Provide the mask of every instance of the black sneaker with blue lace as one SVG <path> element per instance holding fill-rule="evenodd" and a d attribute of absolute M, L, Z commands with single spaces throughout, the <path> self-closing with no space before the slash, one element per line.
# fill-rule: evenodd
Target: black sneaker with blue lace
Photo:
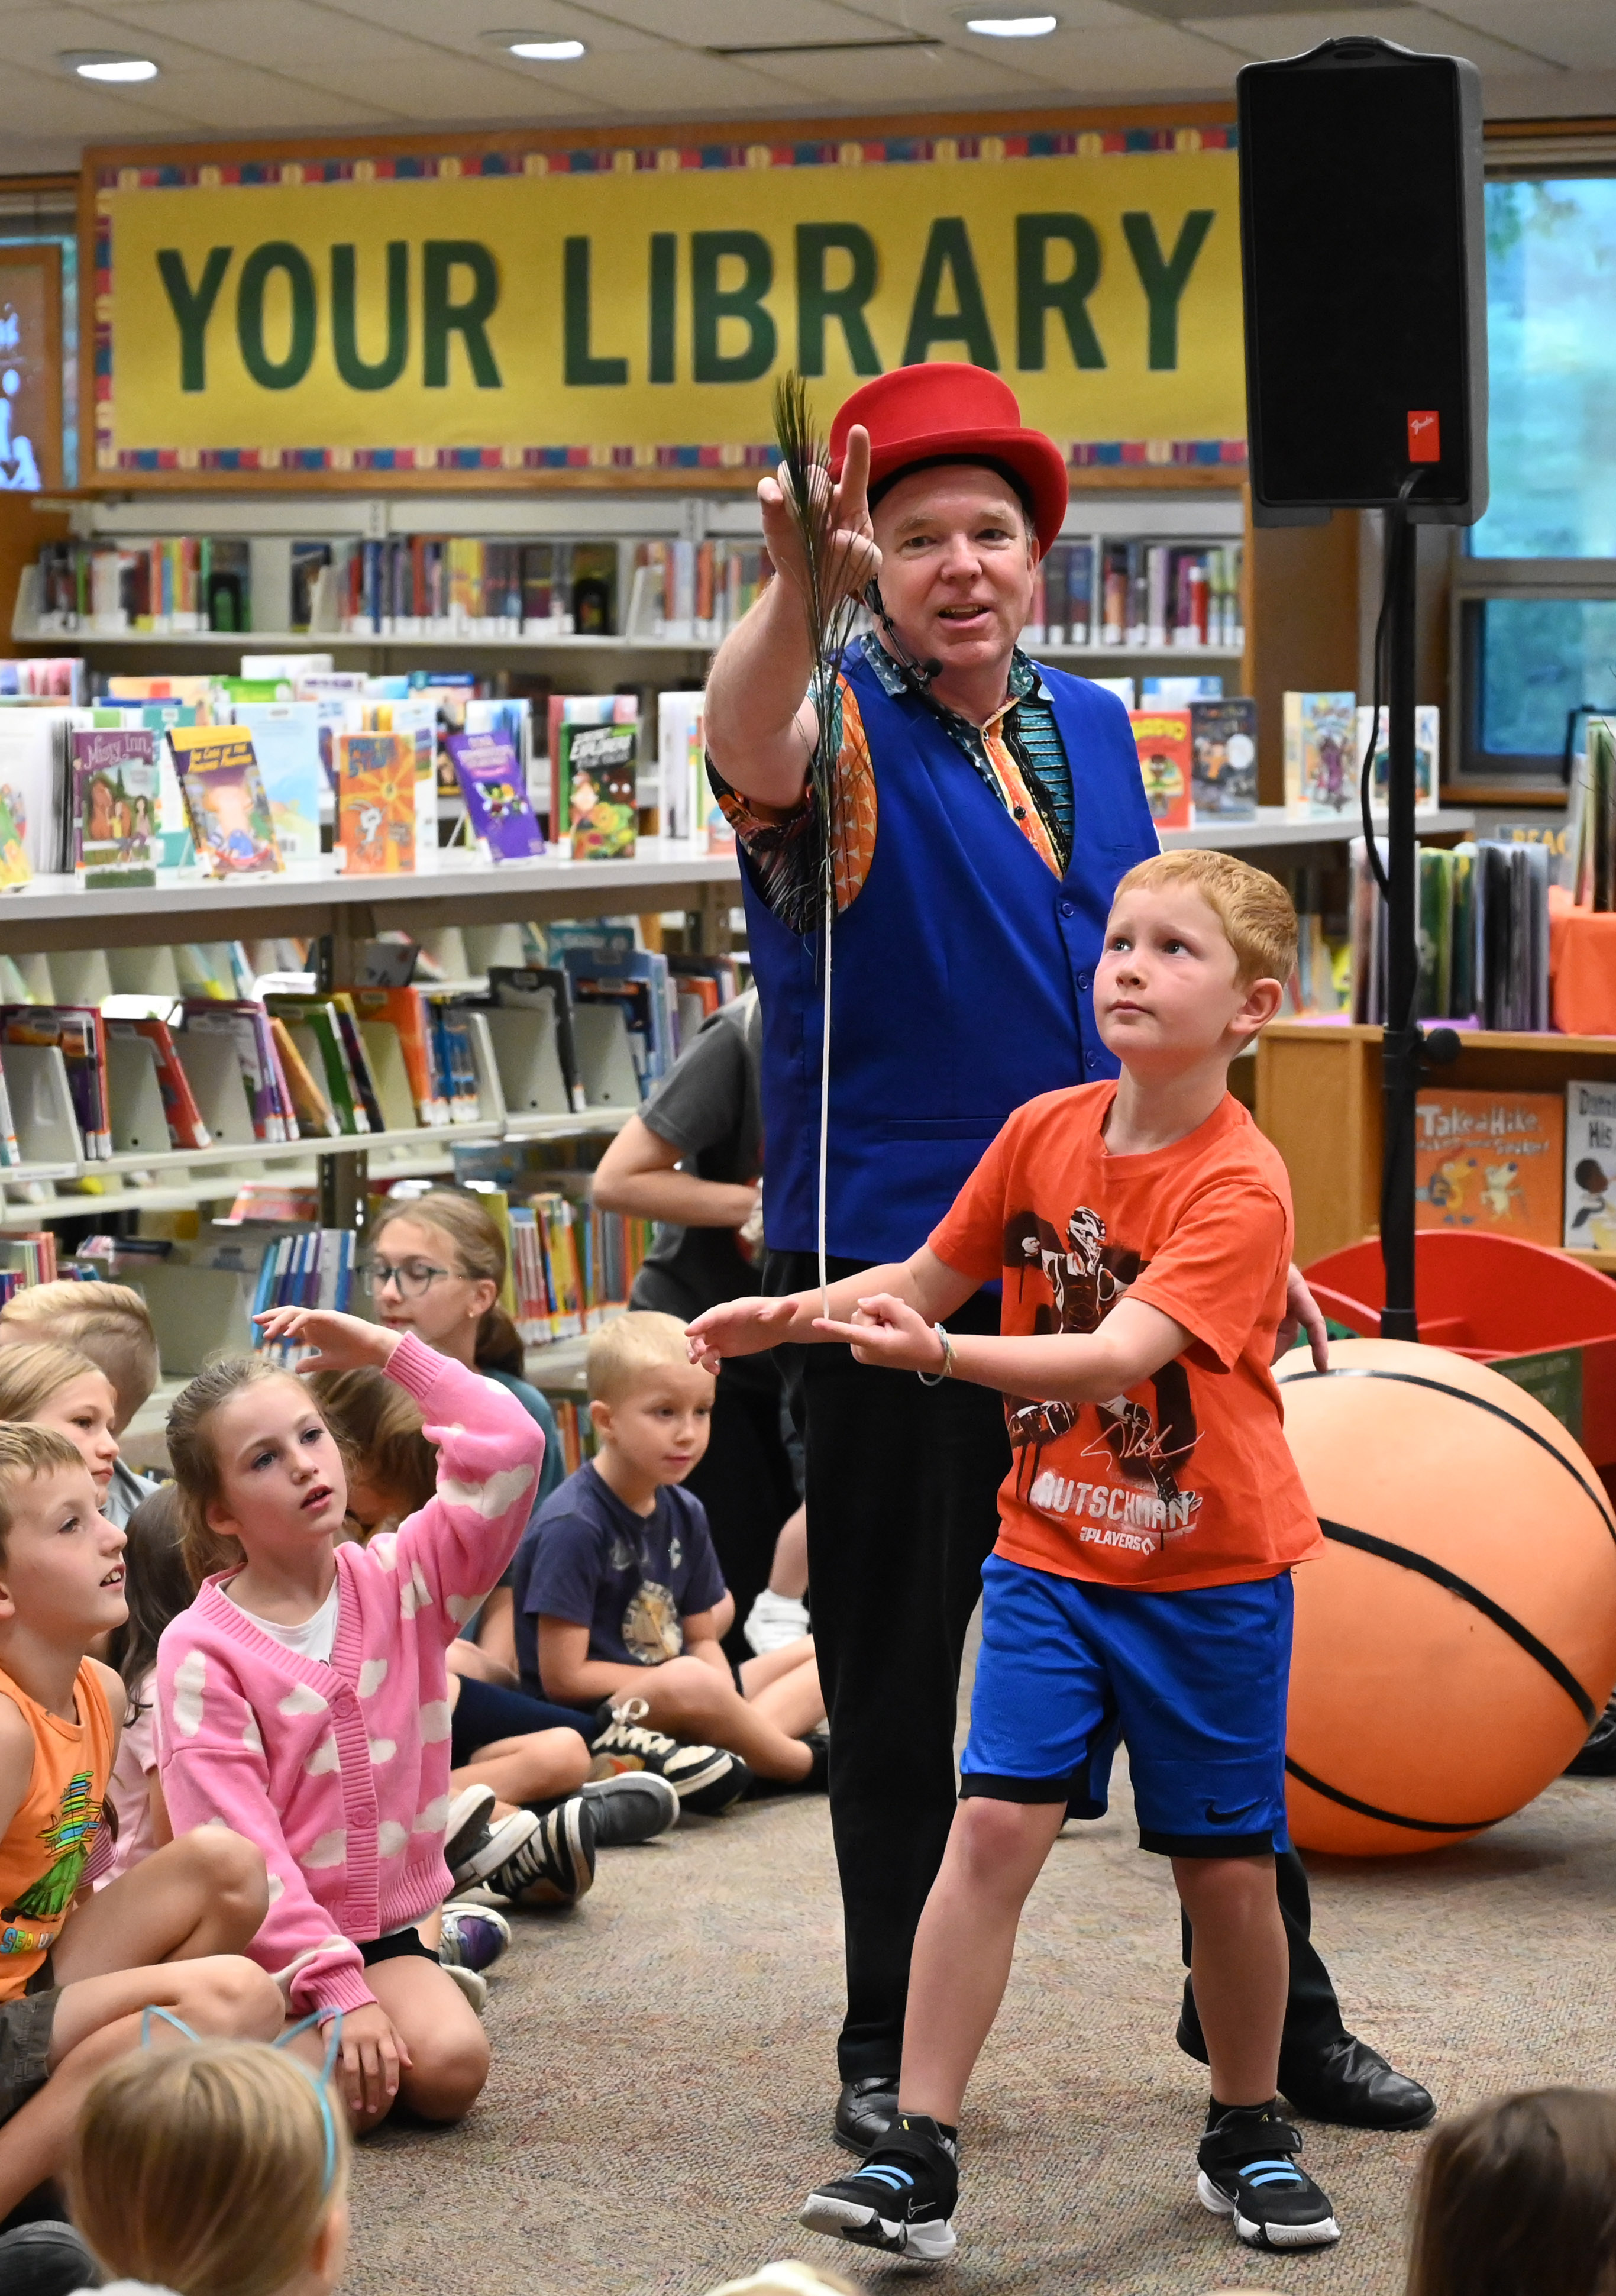
<path fill-rule="evenodd" d="M 864 2246 L 929 2261 L 942 2261 L 952 2256 L 957 2240 L 949 2219 L 957 2201 L 957 2131 L 928 2117 L 899 2112 L 888 2136 L 865 2158 L 856 2172 L 812 2191 L 800 2212 L 800 2221 L 808 2229 Z"/>
<path fill-rule="evenodd" d="M 1340 2229 L 1327 2196 L 1295 2162 L 1302 2143 L 1297 2129 L 1278 2117 L 1274 2102 L 1256 2108 L 1210 2108 L 1207 2130 L 1199 2147 L 1198 2197 L 1210 2212 L 1233 2218 L 1239 2238 L 1248 2244 L 1274 2251 L 1291 2251 L 1330 2244 L 1340 2239 Z"/>

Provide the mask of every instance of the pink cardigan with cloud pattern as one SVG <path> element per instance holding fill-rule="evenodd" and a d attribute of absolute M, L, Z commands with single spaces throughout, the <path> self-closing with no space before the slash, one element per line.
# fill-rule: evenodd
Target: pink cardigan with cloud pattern
<path fill-rule="evenodd" d="M 335 1548 L 340 1610 L 330 1663 L 302 1658 L 261 1631 L 223 1590 L 228 1572 L 206 1580 L 193 1607 L 172 1620 L 159 1644 L 157 1712 L 160 1777 L 175 1833 L 220 1822 L 261 1848 L 268 1867 L 270 1906 L 250 1954 L 282 1983 L 292 2015 L 358 2008 L 373 2000 L 357 1944 L 423 1918 L 452 1888 L 443 1855 L 450 1761 L 447 1648 L 505 1569 L 526 1525 L 543 1452 L 543 1432 L 506 1390 L 405 1335 L 386 1370 L 417 1402 L 439 1456 L 437 1496 L 394 1533 Z"/>

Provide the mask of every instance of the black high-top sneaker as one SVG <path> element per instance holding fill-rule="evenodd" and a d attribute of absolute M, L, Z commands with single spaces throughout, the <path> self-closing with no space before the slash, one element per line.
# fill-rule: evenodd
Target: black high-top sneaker
<path fill-rule="evenodd" d="M 957 2241 L 950 2220 L 957 2198 L 958 2136 L 927 2116 L 899 2112 L 887 2137 L 868 2154 L 856 2172 L 812 2191 L 800 2212 L 800 2221 L 809 2229 L 863 2246 L 929 2261 L 944 2261 L 953 2255 Z"/>
<path fill-rule="evenodd" d="M 1340 2239 L 1340 2229 L 1326 2195 L 1295 2163 L 1302 2141 L 1295 2128 L 1278 2118 L 1272 2106 L 1215 2111 L 1199 2148 L 1198 2197 L 1215 2214 L 1232 2217 L 1239 2238 L 1249 2245 L 1284 2251 L 1330 2244 Z"/>

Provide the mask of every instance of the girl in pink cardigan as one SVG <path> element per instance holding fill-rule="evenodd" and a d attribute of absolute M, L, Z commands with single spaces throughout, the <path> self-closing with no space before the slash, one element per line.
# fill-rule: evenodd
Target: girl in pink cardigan
<path fill-rule="evenodd" d="M 269 1870 L 269 1908 L 250 1953 L 282 1983 L 291 2017 L 344 2012 L 340 2078 L 357 2127 L 373 2126 L 399 2096 L 428 2120 L 453 2121 L 469 2111 L 488 2076 L 488 2047 L 476 2014 L 414 1929 L 451 1890 L 444 1849 L 450 1761 L 446 1649 L 507 1565 L 528 1520 L 545 1439 L 529 1414 L 502 1388 L 404 1335 L 339 1313 L 283 1308 L 260 1318 L 267 1339 L 312 1346 L 303 1373 L 378 1365 L 417 1402 L 439 1455 L 437 1496 L 391 1535 L 339 1546 L 348 1493 L 343 1457 L 302 1380 L 262 1357 L 229 1360 L 200 1375 L 176 1400 L 168 1421 L 169 1447 L 185 1513 L 186 1559 L 205 1578 L 194 1603 L 163 1631 L 158 1652 L 158 1763 L 175 1833 L 220 1822 L 261 1848 Z"/>

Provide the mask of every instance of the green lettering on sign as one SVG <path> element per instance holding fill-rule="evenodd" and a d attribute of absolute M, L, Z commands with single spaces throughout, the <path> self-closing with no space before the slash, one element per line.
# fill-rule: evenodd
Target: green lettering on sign
<path fill-rule="evenodd" d="M 307 375 L 314 357 L 316 319 L 315 281 L 308 258 L 296 244 L 283 241 L 262 243 L 244 260 L 237 293 L 237 336 L 242 360 L 252 380 L 265 390 L 282 390 L 296 387 Z M 290 324 L 286 351 L 279 361 L 270 358 L 264 338 L 265 293 L 269 278 L 278 271 L 286 278 L 290 299 Z"/>
<path fill-rule="evenodd" d="M 480 242 L 466 240 L 427 240 L 422 247 L 422 386 L 431 389 L 447 388 L 449 378 L 448 340 L 452 332 L 460 334 L 473 381 L 479 389 L 500 389 L 501 378 L 487 333 L 487 324 L 497 305 L 499 288 L 497 270 L 493 253 Z M 451 286 L 455 272 L 470 272 L 472 291 L 463 300 L 452 299 Z"/>
<path fill-rule="evenodd" d="M 1584 1400 L 1584 1350 L 1577 1345 L 1492 1360 L 1491 1367 L 1541 1403 L 1579 1443 L 1582 1439 Z"/>
<path fill-rule="evenodd" d="M 931 228 L 900 363 L 906 365 L 924 362 L 935 342 L 959 342 L 964 346 L 964 357 L 972 364 L 997 372 L 999 363 L 966 226 L 962 217 L 937 217 Z M 955 308 L 947 313 L 938 308 L 945 271 L 951 281 Z"/>
<path fill-rule="evenodd" d="M 1047 314 L 1056 312 L 1063 324 L 1074 364 L 1080 369 L 1103 369 L 1106 363 L 1086 305 L 1100 277 L 1101 254 L 1097 234 L 1087 218 L 1076 213 L 1020 214 L 1016 219 L 1018 368 L 1029 373 L 1045 370 Z M 1046 275 L 1050 243 L 1063 243 L 1070 250 L 1070 268 L 1062 278 L 1053 280 Z"/>
<path fill-rule="evenodd" d="M 691 241 L 693 380 L 698 383 L 749 382 L 767 373 L 776 357 L 777 336 L 775 321 L 762 301 L 773 284 L 774 259 L 768 242 L 750 230 L 693 232 Z M 726 319 L 744 325 L 749 336 L 744 349 L 727 354 L 720 349 L 720 327 Z M 739 284 L 726 287 L 720 284 L 720 266 L 727 260 L 741 263 L 743 275 Z"/>
<path fill-rule="evenodd" d="M 825 371 L 824 342 L 827 322 L 840 325 L 853 373 L 869 378 L 882 373 L 882 363 L 864 312 L 878 284 L 878 256 L 873 238 L 862 226 L 851 223 L 799 224 L 795 234 L 798 315 L 798 369 L 804 376 L 823 376 Z M 827 258 L 833 250 L 849 258 L 849 276 L 835 288 L 827 283 Z"/>
<path fill-rule="evenodd" d="M 1125 237 L 1148 302 L 1148 366 L 1153 370 L 1177 370 L 1178 305 L 1192 270 L 1214 220 L 1213 210 L 1192 210 L 1186 214 L 1170 258 L 1163 258 L 1152 217 L 1137 211 L 1124 214 L 1121 220 Z"/>
<path fill-rule="evenodd" d="M 587 236 L 567 237 L 563 248 L 564 298 L 564 375 L 567 387 L 621 387 L 629 380 L 627 359 L 593 356 L 591 348 L 591 242 Z"/>
<path fill-rule="evenodd" d="M 654 384 L 676 381 L 677 336 L 677 235 L 671 234 L 655 233 L 651 237 L 648 380 Z"/>
<path fill-rule="evenodd" d="M 361 357 L 357 339 L 357 248 L 353 243 L 335 243 L 332 250 L 332 323 L 333 357 L 340 378 L 350 389 L 361 391 L 382 390 L 398 381 L 406 363 L 408 348 L 407 242 L 390 241 L 386 250 L 387 335 L 385 353 L 378 361 L 366 361 Z"/>
<path fill-rule="evenodd" d="M 199 393 L 206 388 L 206 330 L 234 250 L 229 247 L 215 247 L 210 250 L 196 288 L 191 287 L 183 256 L 176 249 L 161 250 L 157 256 L 159 272 L 179 331 L 181 356 L 181 390 Z"/>

